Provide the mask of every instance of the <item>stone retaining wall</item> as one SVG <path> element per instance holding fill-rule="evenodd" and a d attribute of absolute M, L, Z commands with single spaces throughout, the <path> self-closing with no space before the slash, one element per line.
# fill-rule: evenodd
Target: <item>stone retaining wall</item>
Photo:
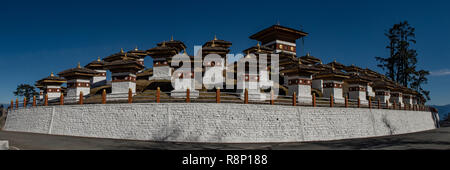
<path fill-rule="evenodd" d="M 369 137 L 408 133 L 429 130 L 435 128 L 432 112 L 422 112 L 414 111 L 347 108 L 324 108 L 260 105 L 196 103 L 164 103 L 154 104 L 147 103 L 144 104 L 73 105 L 41 107 L 15 110 L 8 115 L 4 130 L 75 136 L 141 140 L 162 141 L 195 142 L 234 143 L 275 142 L 287 142 L 314 141 Z"/>

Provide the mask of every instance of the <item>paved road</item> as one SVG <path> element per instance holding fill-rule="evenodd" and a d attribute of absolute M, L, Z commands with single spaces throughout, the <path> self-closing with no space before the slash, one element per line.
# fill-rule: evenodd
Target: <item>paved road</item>
<path fill-rule="evenodd" d="M 12 132 L 0 131 L 0 140 L 8 140 L 11 148 L 17 148 L 23 150 L 123 150 L 146 149 L 158 149 L 169 150 L 178 149 L 182 150 L 187 149 L 222 149 L 226 150 L 231 149 L 259 149 L 263 150 L 267 149 L 284 150 L 335 150 L 348 149 L 352 150 L 381 149 L 395 150 L 414 149 L 443 149 L 450 150 L 450 127 L 430 131 L 394 136 L 359 139 L 353 139 L 333 141 L 319 142 L 293 143 L 279 143 L 257 144 L 210 144 L 188 143 L 158 142 L 124 140 L 106 139 L 48 135 L 27 133 Z"/>

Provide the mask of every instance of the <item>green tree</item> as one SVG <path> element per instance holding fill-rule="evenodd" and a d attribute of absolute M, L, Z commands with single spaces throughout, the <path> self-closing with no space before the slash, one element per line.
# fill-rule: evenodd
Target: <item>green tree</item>
<path fill-rule="evenodd" d="M 19 86 L 18 84 L 16 91 L 13 92 L 15 96 L 20 97 L 26 97 L 27 99 L 27 103 L 29 103 L 30 99 L 34 96 L 38 95 L 39 94 L 35 91 L 35 87 L 28 84 L 20 84 Z"/>
<path fill-rule="evenodd" d="M 389 44 L 386 48 L 390 51 L 390 55 L 386 58 L 380 57 L 374 57 L 379 62 L 378 67 L 379 67 L 386 71 L 386 76 L 392 80 L 406 87 L 409 87 L 414 89 L 424 96 L 425 96 L 427 100 L 430 100 L 429 94 L 430 92 L 423 89 L 422 85 L 426 84 L 427 80 L 426 76 L 428 76 L 429 72 L 425 70 L 417 70 L 416 66 L 417 64 L 417 57 L 418 55 L 416 50 L 411 47 L 416 44 L 415 35 L 415 28 L 410 25 L 407 21 L 404 21 L 394 25 L 385 35 L 389 40 Z"/>

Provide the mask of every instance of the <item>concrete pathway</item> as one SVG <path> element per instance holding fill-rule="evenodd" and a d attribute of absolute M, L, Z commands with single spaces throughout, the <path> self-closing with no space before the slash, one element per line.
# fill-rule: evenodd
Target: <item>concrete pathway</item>
<path fill-rule="evenodd" d="M 359 139 L 353 139 L 333 141 L 319 142 L 291 143 L 277 143 L 255 144 L 213 144 L 191 143 L 157 142 L 122 140 L 93 138 L 62 136 L 48 135 L 28 133 L 0 131 L 0 140 L 8 140 L 11 148 L 23 150 L 124 150 L 147 149 L 180 150 L 191 149 L 195 150 L 200 149 L 219 149 L 223 150 L 234 149 L 259 149 L 264 150 L 268 149 L 281 150 L 339 150 L 343 149 L 356 150 L 385 150 L 428 149 L 450 150 L 450 127 L 446 127 L 429 131 L 416 133 L 393 136 L 371 138 Z"/>

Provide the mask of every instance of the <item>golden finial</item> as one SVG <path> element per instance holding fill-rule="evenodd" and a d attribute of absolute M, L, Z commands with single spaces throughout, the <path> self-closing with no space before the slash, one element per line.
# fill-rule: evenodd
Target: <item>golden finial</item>
<path fill-rule="evenodd" d="M 100 63 L 101 60 L 99 55 L 97 61 L 99 61 Z"/>
<path fill-rule="evenodd" d="M 187 55 L 186 49 L 183 47 L 183 51 L 185 51 L 182 53 Z"/>
<path fill-rule="evenodd" d="M 212 43 L 211 47 L 215 47 L 215 40 L 213 40 Z"/>
<path fill-rule="evenodd" d="M 54 73 L 52 71 L 50 76 L 53 77 L 54 77 Z"/>
<path fill-rule="evenodd" d="M 309 57 L 310 55 L 309 51 L 306 55 L 307 56 Z"/>
<path fill-rule="evenodd" d="M 302 64 L 301 59 L 298 59 L 298 64 Z"/>
<path fill-rule="evenodd" d="M 121 48 L 120 53 L 124 53 L 123 48 Z"/>
<path fill-rule="evenodd" d="M 333 62 L 336 63 L 336 59 L 335 58 Z"/>
<path fill-rule="evenodd" d="M 214 40 L 217 40 L 217 38 L 215 34 L 214 36 Z"/>
<path fill-rule="evenodd" d="M 260 46 L 259 40 L 257 44 L 258 50 L 259 53 L 261 51 Z"/>
<path fill-rule="evenodd" d="M 127 53 L 125 53 L 123 60 L 127 60 Z"/>
<path fill-rule="evenodd" d="M 138 46 L 136 46 L 134 50 L 134 51 L 138 51 Z"/>
<path fill-rule="evenodd" d="M 162 46 L 163 47 L 167 46 L 166 45 L 164 40 Z"/>
<path fill-rule="evenodd" d="M 171 37 L 171 41 L 175 41 L 173 39 L 173 34 Z"/>
<path fill-rule="evenodd" d="M 80 62 L 78 62 L 77 68 L 81 68 Z"/>

